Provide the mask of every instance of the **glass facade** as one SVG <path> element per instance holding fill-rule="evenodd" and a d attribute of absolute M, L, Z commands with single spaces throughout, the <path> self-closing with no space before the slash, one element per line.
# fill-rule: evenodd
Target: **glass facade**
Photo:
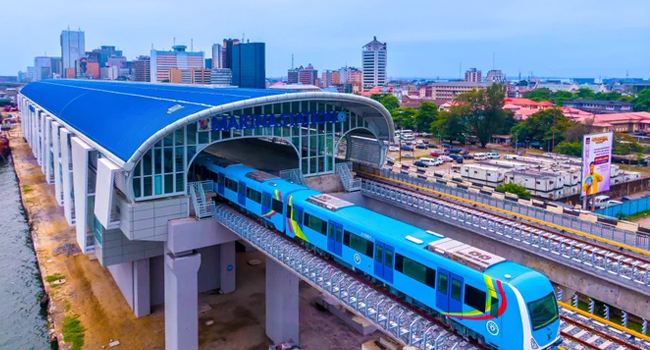
<path fill-rule="evenodd" d="M 187 170 L 195 155 L 211 144 L 222 141 L 252 137 L 261 138 L 280 138 L 293 145 L 300 155 L 299 166 L 305 176 L 321 174 L 333 173 L 336 153 L 335 147 L 339 139 L 352 129 L 365 128 L 373 132 L 373 127 L 365 120 L 352 111 L 330 104 L 307 101 L 270 104 L 246 108 L 217 115 L 216 118 L 233 117 L 238 120 L 243 116 L 274 114 L 277 118 L 283 113 L 346 112 L 347 118 L 343 121 L 327 123 L 319 123 L 311 119 L 304 124 L 236 129 L 214 130 L 198 130 L 197 122 L 191 123 L 167 135 L 146 152 L 129 175 L 134 197 L 136 201 L 186 194 L 186 178 Z"/>
<path fill-rule="evenodd" d="M 266 88 L 265 67 L 265 43 L 241 43 L 232 47 L 232 84 L 244 88 Z"/>

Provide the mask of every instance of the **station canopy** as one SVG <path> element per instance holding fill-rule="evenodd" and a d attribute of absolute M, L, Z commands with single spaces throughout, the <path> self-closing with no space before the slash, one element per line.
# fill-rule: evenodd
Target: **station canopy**
<path fill-rule="evenodd" d="M 56 79 L 33 82 L 22 88 L 21 94 L 48 113 L 52 115 L 77 134 L 81 134 L 97 146 L 109 152 L 109 157 L 123 167 L 131 168 L 147 149 L 166 134 L 191 123 L 220 113 L 276 103 L 303 101 L 325 103 L 346 108 L 372 124 L 379 140 L 389 141 L 394 133 L 394 127 L 389 113 L 382 105 L 372 99 L 350 94 L 323 92 L 301 92 L 281 90 L 165 84 Z"/>

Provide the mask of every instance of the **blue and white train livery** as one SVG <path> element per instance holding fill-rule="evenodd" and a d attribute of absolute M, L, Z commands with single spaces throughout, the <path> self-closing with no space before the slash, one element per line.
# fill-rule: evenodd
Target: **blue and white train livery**
<path fill-rule="evenodd" d="M 239 164 L 231 164 L 209 154 L 201 154 L 195 162 L 195 173 L 203 179 L 213 179 L 217 185 L 218 196 L 257 217 L 265 223 L 319 253 L 327 255 L 389 287 L 395 293 L 451 326 L 461 335 L 472 338 L 494 349 L 521 350 L 555 349 L 561 342 L 559 331 L 560 322 L 556 297 L 550 281 L 539 272 L 490 253 L 432 232 L 402 222 L 334 197 L 282 179 L 270 174 Z"/>

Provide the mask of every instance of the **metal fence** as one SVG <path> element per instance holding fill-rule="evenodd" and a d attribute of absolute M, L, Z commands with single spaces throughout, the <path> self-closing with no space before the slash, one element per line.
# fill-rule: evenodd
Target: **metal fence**
<path fill-rule="evenodd" d="M 450 195 L 477 202 L 496 208 L 509 211 L 564 227 L 583 232 L 603 238 L 643 249 L 650 250 L 650 235 L 641 234 L 636 232 L 620 229 L 602 224 L 586 221 L 571 215 L 553 213 L 544 209 L 518 203 L 513 201 L 496 198 L 485 194 L 472 192 L 464 189 L 454 187 L 401 173 L 396 173 L 388 169 L 381 169 L 381 176 L 392 179 L 423 187 Z"/>
<path fill-rule="evenodd" d="M 596 210 L 596 213 L 612 217 L 619 217 L 622 215 L 627 216 L 636 214 L 650 209 L 650 197 L 645 197 L 633 200 L 621 204 L 608 207 L 602 209 Z"/>

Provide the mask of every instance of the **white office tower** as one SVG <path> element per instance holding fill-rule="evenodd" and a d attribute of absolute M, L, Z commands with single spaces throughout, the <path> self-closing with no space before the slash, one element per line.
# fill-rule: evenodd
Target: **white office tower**
<path fill-rule="evenodd" d="M 363 72 L 362 87 L 365 92 L 377 86 L 382 86 L 386 84 L 387 49 L 387 44 L 377 41 L 376 37 L 373 37 L 373 41 L 363 46 L 362 51 L 362 68 Z"/>

